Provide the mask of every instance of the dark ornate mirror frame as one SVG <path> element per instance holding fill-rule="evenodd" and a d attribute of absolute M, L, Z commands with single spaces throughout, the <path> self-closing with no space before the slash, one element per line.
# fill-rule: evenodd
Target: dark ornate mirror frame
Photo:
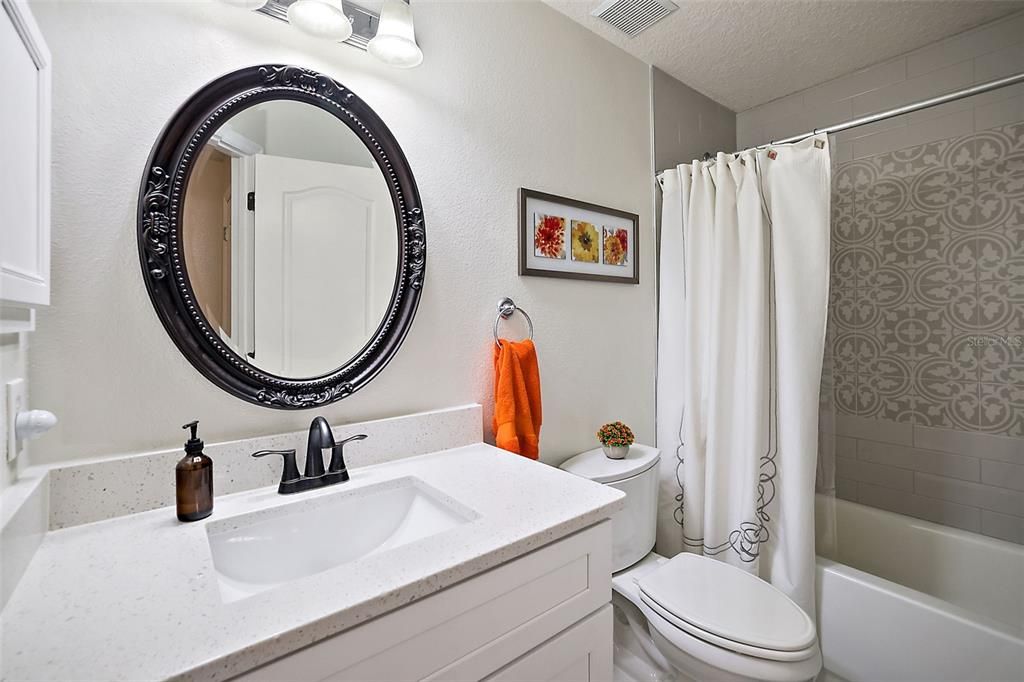
<path fill-rule="evenodd" d="M 241 69 L 214 80 L 192 96 L 173 116 L 160 135 L 152 151 L 141 186 L 138 213 L 138 245 L 144 280 L 159 318 L 181 352 L 209 380 L 234 395 L 252 403 L 279 409 L 297 409 L 318 407 L 345 398 L 371 381 L 388 363 L 402 343 L 414 318 L 425 277 L 425 224 L 418 190 L 410 167 L 397 141 L 377 114 L 354 93 L 327 76 L 298 66 L 263 65 Z M 182 245 L 182 213 L 185 191 L 198 153 L 222 123 L 240 111 L 260 103 L 282 99 L 306 102 L 331 113 L 344 123 L 362 140 L 385 176 L 395 209 L 399 251 L 396 280 L 388 310 L 374 335 L 346 365 L 326 374 L 308 379 L 291 379 L 269 374 L 249 364 L 223 342 L 202 313 L 189 280 Z"/>

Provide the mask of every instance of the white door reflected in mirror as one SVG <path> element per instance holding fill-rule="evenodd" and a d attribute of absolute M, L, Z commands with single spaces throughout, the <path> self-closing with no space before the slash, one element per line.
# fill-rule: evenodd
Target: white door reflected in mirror
<path fill-rule="evenodd" d="M 277 100 L 250 107 L 225 122 L 201 152 L 189 182 L 183 214 L 183 245 L 190 282 L 208 323 L 239 356 L 265 372 L 288 378 L 311 378 L 332 372 L 355 357 L 381 324 L 394 292 L 398 260 L 398 239 L 394 209 L 385 179 L 363 142 L 340 120 L 317 107 L 297 101 Z"/>

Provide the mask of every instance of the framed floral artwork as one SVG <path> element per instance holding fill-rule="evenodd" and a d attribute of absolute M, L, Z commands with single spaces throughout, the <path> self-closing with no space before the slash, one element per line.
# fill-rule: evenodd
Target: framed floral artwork
<path fill-rule="evenodd" d="M 638 231 L 639 219 L 637 214 L 528 189 L 519 188 L 519 275 L 639 284 L 639 246 Z"/>

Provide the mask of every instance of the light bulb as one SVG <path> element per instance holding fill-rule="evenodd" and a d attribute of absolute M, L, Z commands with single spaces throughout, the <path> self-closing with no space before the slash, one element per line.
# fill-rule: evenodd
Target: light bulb
<path fill-rule="evenodd" d="M 403 68 L 411 68 L 419 65 L 423 59 L 423 55 L 415 40 L 412 12 L 410 6 L 402 0 L 386 0 L 381 12 L 377 34 L 367 45 L 368 52 L 388 65 Z"/>
<path fill-rule="evenodd" d="M 249 10 L 257 10 L 261 8 L 266 4 L 267 0 L 220 0 L 225 3 L 237 7 Z"/>
<path fill-rule="evenodd" d="M 342 7 L 341 0 L 297 0 L 288 7 L 287 14 L 289 22 L 304 33 L 319 38 L 340 42 L 349 38 L 352 33 L 352 26 Z"/>

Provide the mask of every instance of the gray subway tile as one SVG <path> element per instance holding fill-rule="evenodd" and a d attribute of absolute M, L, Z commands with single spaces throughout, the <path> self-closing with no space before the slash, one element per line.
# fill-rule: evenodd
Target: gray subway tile
<path fill-rule="evenodd" d="M 905 491 L 911 491 L 914 487 L 914 472 L 908 470 L 846 458 L 836 458 L 836 475 L 839 477 Z"/>
<path fill-rule="evenodd" d="M 1024 466 L 995 461 L 986 460 L 982 463 L 981 480 L 984 484 L 1024 491 Z"/>
<path fill-rule="evenodd" d="M 957 430 L 914 425 L 912 445 L 919 448 L 972 456 L 1024 465 L 1024 438 L 1007 437 Z"/>
<path fill-rule="evenodd" d="M 858 485 L 857 481 L 843 478 L 836 478 L 835 483 L 836 496 L 841 499 L 856 502 L 858 498 L 857 493 Z"/>
<path fill-rule="evenodd" d="M 844 436 L 836 436 L 835 441 L 835 453 L 837 457 L 844 457 L 852 459 L 856 458 L 858 443 L 857 439 Z"/>
<path fill-rule="evenodd" d="M 871 441 L 861 440 L 858 443 L 857 457 L 863 461 L 886 465 L 949 477 L 973 481 L 981 480 L 981 464 L 978 458 Z"/>
<path fill-rule="evenodd" d="M 981 528 L 980 509 L 942 500 L 933 499 L 860 482 L 858 486 L 858 502 L 870 506 L 978 533 Z"/>
<path fill-rule="evenodd" d="M 876 419 L 844 414 L 837 417 L 837 426 L 836 430 L 838 435 L 903 445 L 914 445 L 914 428 L 911 423 L 898 422 L 882 419 Z"/>
<path fill-rule="evenodd" d="M 919 495 L 948 501 L 1017 516 L 1024 516 L 1024 493 L 994 486 L 920 473 L 914 473 L 914 492 Z"/>
<path fill-rule="evenodd" d="M 981 520 L 982 525 L 981 532 L 986 535 L 1015 543 L 1024 544 L 1024 518 L 994 512 L 982 509 Z"/>

